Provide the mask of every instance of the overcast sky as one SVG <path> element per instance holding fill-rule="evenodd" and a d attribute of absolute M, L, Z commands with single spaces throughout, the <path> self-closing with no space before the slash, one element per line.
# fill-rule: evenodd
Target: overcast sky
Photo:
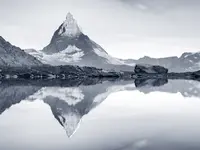
<path fill-rule="evenodd" d="M 71 12 L 79 24 L 85 34 L 102 46 L 107 52 L 114 56 L 121 58 L 138 58 L 146 55 L 154 57 L 160 57 L 178 55 L 186 51 L 200 51 L 200 0 L 0 0 L 0 35 L 12 43 L 22 48 L 30 48 L 41 49 L 48 44 L 53 34 L 53 33 L 64 20 L 67 12 Z"/>

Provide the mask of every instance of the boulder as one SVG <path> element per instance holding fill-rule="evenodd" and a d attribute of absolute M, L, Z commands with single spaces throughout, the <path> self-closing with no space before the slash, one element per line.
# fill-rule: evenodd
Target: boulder
<path fill-rule="evenodd" d="M 157 66 L 153 65 L 155 66 L 147 65 L 136 65 L 135 68 L 135 70 L 134 70 L 136 74 L 145 74 L 143 73 L 150 74 L 157 74 L 155 73 L 160 74 L 167 74 L 168 73 L 168 69 L 165 68 L 161 66 Z"/>

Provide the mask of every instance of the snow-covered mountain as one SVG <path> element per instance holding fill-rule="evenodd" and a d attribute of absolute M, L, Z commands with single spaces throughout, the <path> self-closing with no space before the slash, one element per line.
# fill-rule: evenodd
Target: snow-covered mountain
<path fill-rule="evenodd" d="M 120 70 L 127 70 L 132 71 L 135 65 L 136 64 L 131 64 L 127 65 L 123 60 L 118 59 L 111 56 L 99 45 L 93 41 L 86 35 L 81 31 L 77 23 L 77 22 L 70 13 L 68 13 L 65 20 L 55 32 L 51 40 L 49 45 L 44 48 L 44 49 L 39 51 L 31 49 L 32 50 L 26 50 L 26 52 L 34 56 L 43 63 L 53 65 L 68 65 L 68 64 L 72 65 L 87 66 L 91 66 L 99 68 L 111 69 Z"/>
<path fill-rule="evenodd" d="M 0 35 L 0 66 L 3 67 L 25 67 L 38 66 L 42 65 L 42 63 L 34 57 L 28 54 L 22 50 L 18 47 L 12 45 L 8 42 L 2 37 Z"/>
<path fill-rule="evenodd" d="M 132 59 L 126 60 L 126 63 L 130 64 L 135 63 L 140 64 L 144 64 L 157 65 L 162 66 L 169 69 L 169 72 L 183 72 L 192 71 L 196 71 L 200 70 L 200 52 L 192 53 L 191 53 L 187 52 L 189 53 L 184 53 L 179 57 L 172 57 L 158 58 L 154 58 L 148 57 L 146 56 L 137 60 L 130 60 Z"/>

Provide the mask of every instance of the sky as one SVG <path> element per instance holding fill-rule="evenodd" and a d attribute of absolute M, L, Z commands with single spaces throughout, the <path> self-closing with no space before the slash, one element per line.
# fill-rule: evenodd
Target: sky
<path fill-rule="evenodd" d="M 2 36 L 11 43 L 24 49 L 28 48 L 32 48 L 40 50 L 48 44 L 54 32 L 65 19 L 67 13 L 71 12 L 81 28 L 83 32 L 100 45 L 111 55 L 120 58 L 132 58 L 136 59 L 145 56 L 158 57 L 175 56 L 179 56 L 184 52 L 195 52 L 200 51 L 200 1 L 196 0 L 14 0 L 0 0 L 0 36 Z"/>

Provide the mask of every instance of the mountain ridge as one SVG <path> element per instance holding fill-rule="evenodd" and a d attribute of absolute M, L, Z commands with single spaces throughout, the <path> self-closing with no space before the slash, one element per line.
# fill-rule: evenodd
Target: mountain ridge
<path fill-rule="evenodd" d="M 167 57 L 159 58 L 154 58 L 147 56 L 141 57 L 143 58 L 135 59 L 131 59 L 125 60 L 127 64 L 128 63 L 134 63 L 143 65 L 144 64 L 157 65 L 162 66 L 169 69 L 169 72 L 181 72 L 196 71 L 200 70 L 200 52 L 194 52 L 196 53 L 188 52 L 184 52 L 180 57 L 176 56 Z"/>
<path fill-rule="evenodd" d="M 0 66 L 3 67 L 27 67 L 36 66 L 40 66 L 43 64 L 33 56 L 29 54 L 28 54 L 18 47 L 13 45 L 7 41 L 1 36 L 0 37 Z"/>

